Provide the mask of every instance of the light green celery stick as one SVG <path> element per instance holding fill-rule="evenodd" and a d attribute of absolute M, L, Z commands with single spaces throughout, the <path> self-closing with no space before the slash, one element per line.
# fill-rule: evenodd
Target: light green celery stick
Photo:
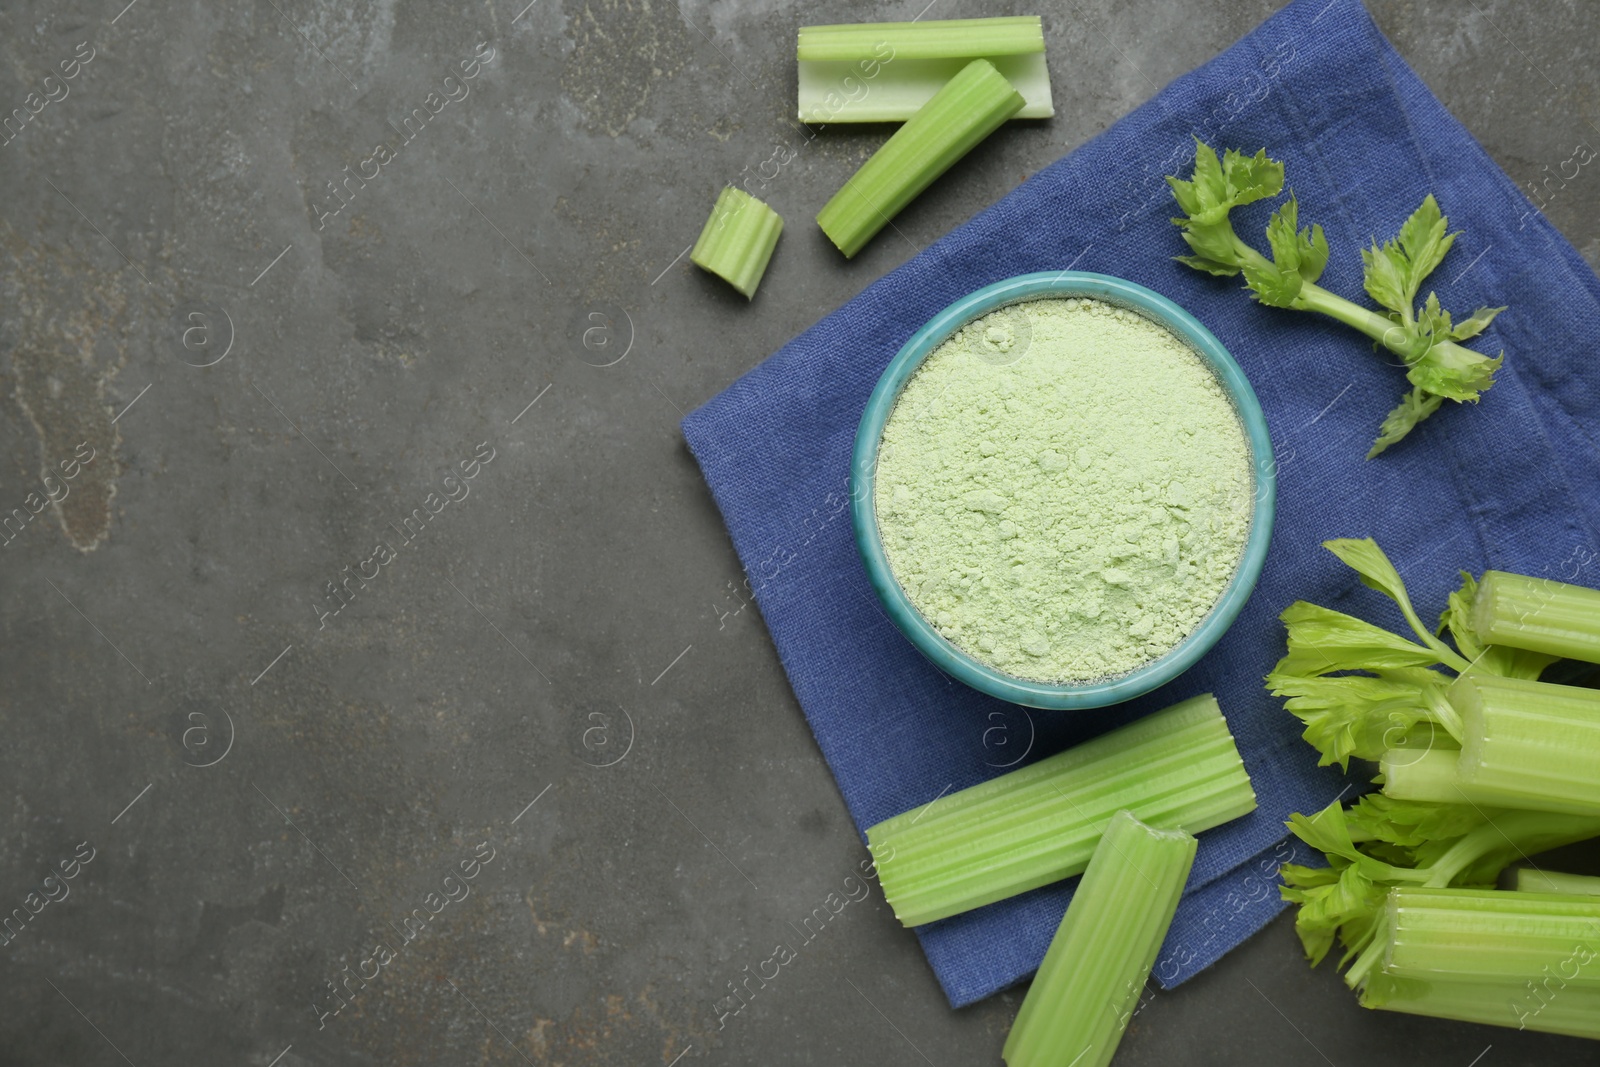
<path fill-rule="evenodd" d="M 1425 980 L 1538 982 L 1553 978 L 1563 986 L 1600 987 L 1600 898 L 1471 888 L 1438 889 L 1402 887 L 1391 890 L 1379 919 L 1379 933 L 1363 957 L 1375 952 L 1379 959 L 1359 961 L 1351 970 L 1370 976 L 1378 971 L 1393 977 Z"/>
<path fill-rule="evenodd" d="M 1054 114 L 1041 20 L 1038 15 L 903 23 L 875 23 L 802 27 L 797 38 L 799 118 L 803 122 L 826 124 L 908 120 L 972 59 L 986 58 L 1022 95 L 1025 103 L 1013 118 L 1048 118 Z"/>
<path fill-rule="evenodd" d="M 1473 606 L 1472 625 L 1482 641 L 1600 664 L 1600 590 L 1539 578 L 1494 571 L 1484 573 Z"/>
<path fill-rule="evenodd" d="M 1186 832 L 1155 830 L 1124 810 L 1113 815 L 1033 980 L 1001 1053 L 1010 1067 L 1103 1067 L 1111 1061 L 1170 925 L 1198 846 L 1195 838 Z"/>
<path fill-rule="evenodd" d="M 1394 799 L 1450 804 L 1466 804 L 1486 808 L 1541 808 L 1542 802 L 1514 791 L 1500 790 L 1463 782 L 1458 772 L 1459 750 L 1449 747 L 1422 749 L 1402 747 L 1385 751 L 1379 763 L 1384 779 L 1381 792 Z M 1600 808 L 1589 807 L 1578 810 L 1582 814 L 1600 814 Z"/>
<path fill-rule="evenodd" d="M 1462 748 L 1457 769 L 1463 789 L 1479 788 L 1518 797 L 1518 807 L 1557 812 L 1592 813 L 1600 810 L 1600 690 L 1569 686 L 1469 671 L 1451 684 L 1446 697 L 1462 718 Z"/>
<path fill-rule="evenodd" d="M 878 149 L 817 214 L 818 225 L 847 258 L 855 255 L 917 195 L 1022 107 L 1023 98 L 990 62 L 980 59 L 968 63 Z"/>
<path fill-rule="evenodd" d="M 1516 872 L 1515 890 L 1523 892 L 1593 896 L 1600 896 L 1600 877 L 1582 875 L 1520 867 Z"/>
<path fill-rule="evenodd" d="M 1082 873 L 1111 815 L 1124 808 L 1153 826 L 1197 833 L 1243 815 L 1255 809 L 1255 796 L 1230 732 L 1214 697 L 1204 693 L 1033 764 L 957 792 L 872 826 L 866 831 L 885 895 L 903 925 L 917 926 Z"/>
<path fill-rule="evenodd" d="M 723 189 L 690 255 L 691 261 L 703 269 L 724 279 L 748 299 L 752 297 L 766 269 L 783 227 L 782 218 L 762 201 L 731 185 Z"/>
<path fill-rule="evenodd" d="M 1600 1039 L 1600 989 L 1589 987 L 1567 987 L 1554 996 L 1542 986 L 1533 989 L 1530 981 L 1507 978 L 1491 982 L 1421 981 L 1376 974 L 1362 991 L 1361 1002 L 1365 1007 L 1452 1020 Z"/>

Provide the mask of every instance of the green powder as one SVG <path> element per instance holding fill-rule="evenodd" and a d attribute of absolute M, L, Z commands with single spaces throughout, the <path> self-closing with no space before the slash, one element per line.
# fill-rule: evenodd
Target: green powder
<path fill-rule="evenodd" d="M 1252 458 L 1241 421 L 1222 385 L 1198 355 L 1167 329 L 1135 312 L 1094 300 L 1047 299 L 1012 305 L 970 323 L 928 357 L 908 382 L 886 422 L 877 460 L 875 510 L 890 567 L 916 608 L 953 644 L 1005 673 L 1029 680 L 1079 683 L 1123 675 L 1163 655 L 1194 630 L 1214 605 L 1238 566 L 1249 531 L 1254 485 Z"/>

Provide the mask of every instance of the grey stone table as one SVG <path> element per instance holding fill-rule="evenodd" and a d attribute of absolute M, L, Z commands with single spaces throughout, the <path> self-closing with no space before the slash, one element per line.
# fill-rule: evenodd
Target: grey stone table
<path fill-rule="evenodd" d="M 0 511 L 20 507 L 65 462 L 64 499 L 7 533 L 1 553 L 0 911 L 8 913 L 63 863 L 75 874 L 0 952 L 0 1065 L 994 1063 L 1020 994 L 951 1012 L 915 944 L 876 895 L 848 906 L 744 1012 L 720 1025 L 712 1003 L 845 880 L 865 856 L 754 610 L 736 611 L 739 563 L 676 426 L 682 414 L 911 253 L 906 241 L 881 240 L 846 264 L 806 220 L 883 134 L 828 130 L 781 170 L 767 191 L 791 229 L 753 305 L 689 266 L 684 255 L 719 187 L 792 145 L 794 27 L 869 16 L 848 5 L 571 0 L 335 1 L 10 0 L 0 11 L 0 111 L 26 107 L 1 144 Z M 1307 970 L 1286 917 L 1189 985 L 1146 999 L 1118 1063 L 1593 1064 L 1595 1049 L 1575 1041 L 1361 1011 L 1330 970 Z M 1529 190 L 1600 132 L 1592 4 L 1373 0 L 1374 15 L 1435 91 Z M 1275 0 L 1044 4 L 1061 113 L 997 137 L 912 206 L 896 225 L 922 246 L 1227 45 L 1275 8 Z M 1600 261 L 1600 177 L 1589 168 L 1543 193 L 1544 210 L 1592 262 Z M 926 0 L 875 7 L 872 18 L 912 18 Z M 942 0 L 938 17 L 985 14 L 981 4 Z"/>

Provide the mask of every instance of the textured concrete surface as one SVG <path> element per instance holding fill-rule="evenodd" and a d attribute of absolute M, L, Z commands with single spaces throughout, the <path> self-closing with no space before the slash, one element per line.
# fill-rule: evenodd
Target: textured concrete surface
<path fill-rule="evenodd" d="M 1018 995 L 951 1013 L 915 945 L 876 895 L 849 906 L 722 1029 L 711 1004 L 850 877 L 865 856 L 789 691 L 755 608 L 740 608 L 738 563 L 676 427 L 678 419 L 801 328 L 1256 24 L 1275 0 L 1045 5 L 1059 117 L 1006 131 L 938 184 L 855 262 L 844 264 L 806 219 L 883 135 L 832 130 L 810 141 L 791 121 L 794 27 L 866 16 L 851 5 L 564 0 L 401 3 L 12 0 L 0 8 L 0 109 L 43 104 L 0 150 L 0 509 L 58 496 L 1 548 L 0 910 L 19 908 L 53 871 L 73 871 L 0 958 L 0 1064 L 994 1063 Z M 1307 972 L 1285 919 L 1186 988 L 1150 996 L 1128 1034 L 1118 1063 L 1592 1064 L 1595 1051 L 1574 1041 L 1361 1012 L 1330 971 Z M 1376 17 L 1431 86 L 1525 188 L 1556 173 L 1580 140 L 1600 144 L 1595 7 L 1568 2 L 1373 0 Z M 718 187 L 793 151 L 765 192 L 792 225 L 753 306 L 683 259 Z M 1593 263 L 1600 260 L 1600 176 L 1548 183 L 1544 210 Z M 932 16 L 992 14 L 979 4 L 942 0 Z M 914 17 L 926 0 L 877 6 L 874 17 Z"/>

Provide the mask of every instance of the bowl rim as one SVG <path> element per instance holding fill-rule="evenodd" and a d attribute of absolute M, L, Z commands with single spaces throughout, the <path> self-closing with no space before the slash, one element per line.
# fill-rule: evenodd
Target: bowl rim
<path fill-rule="evenodd" d="M 1027 707 L 1056 710 L 1102 707 L 1131 699 L 1165 684 L 1192 666 L 1229 628 L 1253 590 L 1265 560 L 1275 519 L 1276 466 L 1264 412 L 1242 369 L 1218 339 L 1186 310 L 1165 296 L 1127 279 L 1086 271 L 1061 270 L 1016 275 L 975 290 L 949 304 L 912 335 L 886 367 L 867 402 L 854 441 L 850 477 L 850 500 L 856 545 L 872 587 L 892 622 L 922 654 L 947 674 L 978 690 Z M 879 533 L 875 508 L 874 477 L 882 432 L 905 384 L 926 359 L 967 322 L 1002 307 L 1038 299 L 1092 297 L 1136 310 L 1178 335 L 1208 364 L 1224 386 L 1243 424 L 1253 460 L 1255 488 L 1250 531 L 1237 569 L 1214 606 L 1189 635 L 1162 656 L 1126 674 L 1089 684 L 1062 684 L 1033 681 L 1012 676 L 979 661 L 941 635 L 912 604 L 890 568 Z"/>

